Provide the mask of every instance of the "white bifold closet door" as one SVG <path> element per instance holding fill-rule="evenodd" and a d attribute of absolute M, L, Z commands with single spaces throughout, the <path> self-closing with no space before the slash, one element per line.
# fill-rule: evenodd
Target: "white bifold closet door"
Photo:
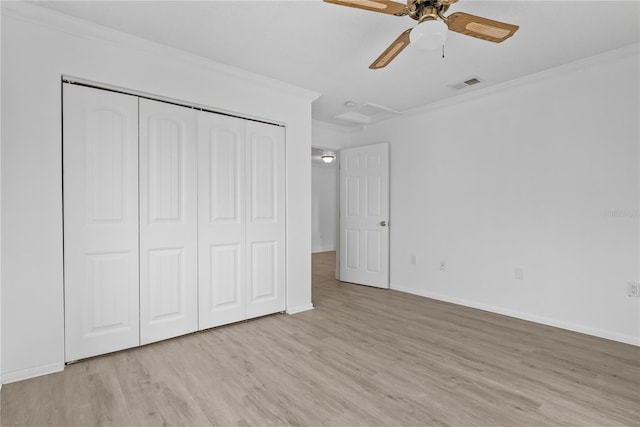
<path fill-rule="evenodd" d="M 65 319 L 65 362 L 139 345 L 138 244 L 138 98 L 79 86 L 64 85 L 63 165 Z"/>
<path fill-rule="evenodd" d="M 285 310 L 285 261 L 284 128 L 201 111 L 198 117 L 199 229 L 199 328 L 203 329 Z"/>
<path fill-rule="evenodd" d="M 246 261 L 247 273 L 246 283 L 247 289 L 247 319 L 285 310 L 285 145 L 285 131 L 283 127 L 250 121 L 246 121 L 246 156 L 247 178 L 246 216 L 246 235 L 245 240 L 247 255 Z"/>
<path fill-rule="evenodd" d="M 65 360 L 70 361 L 141 345 L 228 323 L 285 310 L 285 151 L 284 128 L 93 88 L 64 84 L 63 151 L 65 315 Z"/>
<path fill-rule="evenodd" d="M 139 164 L 140 206 L 140 343 L 145 344 L 198 330 L 197 235 L 197 110 L 140 98 Z"/>
<path fill-rule="evenodd" d="M 246 184 L 245 169 L 245 121 L 238 118 L 202 112 L 198 116 L 198 131 L 199 211 L 199 328 L 204 329 L 246 319 L 245 262 L 245 188 Z"/>

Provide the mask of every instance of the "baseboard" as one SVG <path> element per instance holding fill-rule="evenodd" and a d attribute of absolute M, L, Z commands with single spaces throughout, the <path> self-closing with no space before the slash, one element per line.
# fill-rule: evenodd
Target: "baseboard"
<path fill-rule="evenodd" d="M 26 369 L 18 371 L 3 373 L 2 376 L 1 381 L 3 384 L 7 384 L 31 378 L 49 374 L 64 371 L 64 363 L 52 363 L 54 364 L 45 365 Z"/>
<path fill-rule="evenodd" d="M 287 308 L 286 313 L 290 315 L 314 309 L 313 305 L 314 304 L 310 303 L 308 304 L 300 305 L 295 307 Z"/>
<path fill-rule="evenodd" d="M 336 251 L 335 245 L 329 245 L 327 246 L 313 247 L 312 249 L 312 253 L 329 252 Z"/>
<path fill-rule="evenodd" d="M 495 306 L 485 304 L 474 301 L 444 295 L 422 290 L 392 285 L 390 289 L 402 292 L 425 297 L 490 312 L 520 319 L 558 328 L 620 342 L 636 346 L 640 346 L 640 337 L 636 337 L 605 330 L 597 329 L 560 320 L 517 311 Z"/>

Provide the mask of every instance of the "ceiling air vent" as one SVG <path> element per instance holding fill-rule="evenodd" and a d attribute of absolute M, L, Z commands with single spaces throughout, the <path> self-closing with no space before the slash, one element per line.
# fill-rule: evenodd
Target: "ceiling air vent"
<path fill-rule="evenodd" d="M 460 90 L 477 84 L 482 82 L 482 80 L 477 77 L 473 77 L 464 81 L 448 85 L 448 87 L 449 87 L 456 90 Z"/>

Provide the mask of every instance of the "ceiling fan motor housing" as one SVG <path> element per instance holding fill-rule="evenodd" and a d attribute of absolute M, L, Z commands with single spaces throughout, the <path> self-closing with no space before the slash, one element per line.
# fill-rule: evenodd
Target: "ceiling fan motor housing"
<path fill-rule="evenodd" d="M 420 23 L 429 20 L 437 20 L 439 16 L 445 23 L 446 20 L 443 15 L 448 9 L 450 5 L 457 1 L 427 0 L 415 0 L 409 4 L 409 8 L 408 15 Z"/>

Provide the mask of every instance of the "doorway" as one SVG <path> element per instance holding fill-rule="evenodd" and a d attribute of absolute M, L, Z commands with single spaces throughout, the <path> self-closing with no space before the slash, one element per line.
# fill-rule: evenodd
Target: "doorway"
<path fill-rule="evenodd" d="M 339 153 L 337 150 L 323 147 L 312 147 L 311 159 L 312 165 L 312 253 L 336 251 L 338 242 L 337 230 L 338 220 L 338 165 L 337 157 Z M 325 154 L 325 159 L 321 158 Z"/>
<path fill-rule="evenodd" d="M 373 145 L 344 149 L 340 151 L 339 182 L 339 192 L 340 196 L 339 211 L 339 280 L 359 284 L 389 289 L 389 207 L 390 203 L 389 192 L 389 144 L 382 143 Z"/>
<path fill-rule="evenodd" d="M 336 278 L 341 281 L 384 288 L 389 288 L 389 154 L 389 144 L 383 143 L 374 145 L 343 149 L 338 152 L 321 147 L 312 147 L 312 253 L 335 252 Z M 328 153 L 332 155 L 331 161 L 321 158 Z"/>

